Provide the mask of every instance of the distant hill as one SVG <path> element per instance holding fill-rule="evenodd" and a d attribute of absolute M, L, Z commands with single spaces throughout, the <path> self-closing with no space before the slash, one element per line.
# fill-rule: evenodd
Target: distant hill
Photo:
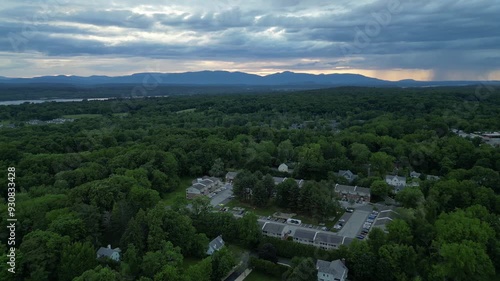
<path fill-rule="evenodd" d="M 137 73 L 132 75 L 111 77 L 109 76 L 88 76 L 90 77 L 60 75 L 56 76 L 45 76 L 29 78 L 12 78 L 0 77 L 0 83 L 5 84 L 41 84 L 45 83 L 54 84 L 86 85 L 125 84 L 171 85 L 220 85 L 243 86 L 295 86 L 331 87 L 334 86 L 366 86 L 389 87 L 410 87 L 433 86 L 454 86 L 473 85 L 483 82 L 477 81 L 417 81 L 408 79 L 395 82 L 377 79 L 357 74 L 318 74 L 296 73 L 287 71 L 263 76 L 240 72 L 216 71 L 201 71 L 197 72 L 173 73 Z M 488 84 L 500 84 L 498 81 L 488 82 Z"/>

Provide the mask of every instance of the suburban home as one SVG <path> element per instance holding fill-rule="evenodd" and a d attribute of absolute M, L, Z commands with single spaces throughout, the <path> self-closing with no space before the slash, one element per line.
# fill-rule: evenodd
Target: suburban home
<path fill-rule="evenodd" d="M 227 183 L 233 183 L 234 180 L 238 173 L 239 172 L 228 172 L 225 177 L 226 184 Z"/>
<path fill-rule="evenodd" d="M 287 237 L 291 232 L 288 225 L 275 223 L 271 222 L 267 222 L 263 225 L 262 230 L 262 234 L 267 236 L 279 238 L 284 239 L 288 238 Z"/>
<path fill-rule="evenodd" d="M 316 267 L 318 271 L 318 281 L 345 281 L 348 274 L 348 270 L 344 263 L 344 260 L 335 260 L 330 262 L 318 259 L 316 263 Z"/>
<path fill-rule="evenodd" d="M 224 247 L 225 243 L 223 240 L 221 235 L 220 235 L 214 239 L 210 242 L 208 246 L 207 255 L 211 255 L 215 252 L 220 250 L 220 249 Z"/>
<path fill-rule="evenodd" d="M 427 175 L 426 179 L 429 180 L 439 180 L 440 178 L 439 176 L 431 175 Z"/>
<path fill-rule="evenodd" d="M 394 192 L 396 193 L 405 188 L 406 186 L 406 177 L 403 177 L 395 175 L 386 175 L 385 179 L 386 183 L 394 187 Z"/>
<path fill-rule="evenodd" d="M 294 242 L 296 242 L 309 245 L 314 245 L 314 243 L 317 232 L 311 230 L 307 230 L 298 228 L 299 229 L 296 229 L 293 235 L 294 239 Z"/>
<path fill-rule="evenodd" d="M 102 258 L 108 258 L 118 262 L 120 261 L 120 256 L 121 252 L 120 248 L 118 248 L 112 249 L 110 244 L 106 247 L 101 247 L 97 252 L 97 259 Z"/>
<path fill-rule="evenodd" d="M 411 171 L 413 172 L 410 172 L 410 177 L 413 178 L 419 178 L 421 175 L 422 174 L 415 171 Z"/>
<path fill-rule="evenodd" d="M 316 235 L 314 242 L 315 246 L 319 247 L 326 250 L 335 249 L 337 249 L 343 243 L 344 237 L 342 236 L 337 235 L 333 233 L 323 232 L 318 232 Z"/>
<path fill-rule="evenodd" d="M 288 166 L 284 163 L 283 163 L 279 165 L 278 170 L 280 172 L 288 172 Z"/>
<path fill-rule="evenodd" d="M 279 177 L 273 177 L 274 183 L 276 185 L 277 185 L 285 181 L 287 178 Z"/>
<path fill-rule="evenodd" d="M 273 178 L 275 185 L 277 185 L 283 182 L 288 179 L 285 177 L 286 178 L 280 177 L 273 177 Z M 302 187 L 305 182 L 303 179 L 297 180 L 296 178 L 295 180 L 300 188 L 301 187 Z"/>
<path fill-rule="evenodd" d="M 216 189 L 221 185 L 221 181 L 218 178 L 205 176 L 203 178 L 199 178 L 192 181 L 192 186 L 188 187 L 186 190 L 186 198 L 188 199 L 192 199 L 198 196 L 204 195 L 208 195 Z"/>
<path fill-rule="evenodd" d="M 343 177 L 350 183 L 354 181 L 358 176 L 350 171 L 351 170 L 339 170 L 338 175 L 338 176 Z"/>
<path fill-rule="evenodd" d="M 368 188 L 353 186 L 342 185 L 336 184 L 334 190 L 337 195 L 340 199 L 340 200 L 347 201 L 353 200 L 358 203 L 369 202 L 370 202 L 371 196 L 371 190 Z"/>

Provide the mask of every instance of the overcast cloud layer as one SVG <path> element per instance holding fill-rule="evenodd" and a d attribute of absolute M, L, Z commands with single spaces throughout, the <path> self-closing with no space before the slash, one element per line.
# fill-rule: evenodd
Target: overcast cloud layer
<path fill-rule="evenodd" d="M 264 74 L 288 70 L 298 72 L 325 73 L 358 73 L 384 79 L 456 80 L 461 79 L 500 80 L 500 31 L 499 27 L 500 1 L 446 0 L 358 0 L 312 0 L 304 1 L 294 0 L 210 1 L 194 0 L 174 1 L 160 0 L 139 1 L 123 0 L 111 1 L 91 0 L 74 2 L 69 0 L 19 1 L 3 0 L 0 4 L 0 76 L 23 77 L 64 74 L 71 75 L 118 75 L 149 71 L 176 72 L 206 70 L 228 70 Z"/>

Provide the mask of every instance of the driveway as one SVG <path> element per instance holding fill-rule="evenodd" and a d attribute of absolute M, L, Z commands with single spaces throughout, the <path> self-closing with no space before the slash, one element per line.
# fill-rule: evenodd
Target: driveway
<path fill-rule="evenodd" d="M 233 195 L 232 186 L 231 184 L 227 184 L 224 186 L 228 189 L 224 190 L 223 190 L 217 194 L 212 198 L 211 199 L 211 205 L 213 206 L 217 206 L 222 203 L 223 204 L 227 203 L 230 199 L 228 198 Z"/>
<path fill-rule="evenodd" d="M 354 212 L 346 222 L 344 226 L 338 233 L 338 235 L 354 238 L 357 236 L 370 213 L 370 211 L 356 209 Z"/>

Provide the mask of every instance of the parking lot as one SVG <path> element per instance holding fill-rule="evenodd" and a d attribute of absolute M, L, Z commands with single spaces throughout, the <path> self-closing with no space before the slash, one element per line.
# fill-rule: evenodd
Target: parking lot
<path fill-rule="evenodd" d="M 233 195 L 232 186 L 231 184 L 226 184 L 224 185 L 226 189 L 221 191 L 213 197 L 211 199 L 211 205 L 213 206 L 217 206 L 220 204 L 225 204 L 230 201 L 230 197 Z"/>
<path fill-rule="evenodd" d="M 359 233 L 360 232 L 363 225 L 370 213 L 370 211 L 362 210 L 358 210 L 358 209 L 351 213 L 347 213 L 343 215 L 341 219 L 343 219 L 346 221 L 344 225 L 340 231 L 338 233 L 339 235 L 344 236 L 351 238 L 355 238 Z"/>

